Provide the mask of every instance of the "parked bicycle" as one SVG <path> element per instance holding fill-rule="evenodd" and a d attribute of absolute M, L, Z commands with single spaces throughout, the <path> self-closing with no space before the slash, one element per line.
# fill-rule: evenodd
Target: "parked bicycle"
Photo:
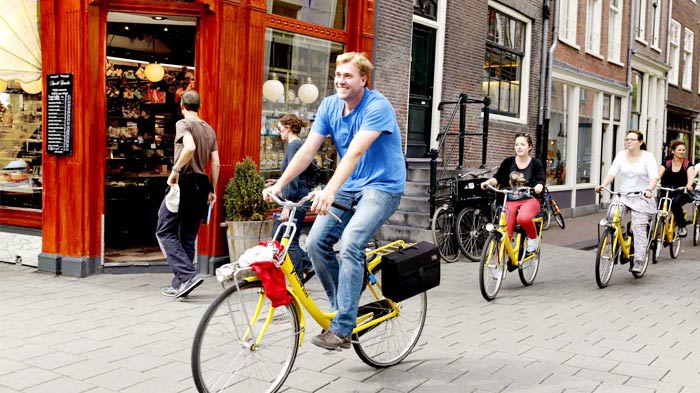
<path fill-rule="evenodd" d="M 542 190 L 540 201 L 541 207 L 540 214 L 543 219 L 544 227 L 545 230 L 549 229 L 551 222 L 552 217 L 553 217 L 561 229 L 565 229 L 565 222 L 558 204 L 551 194 L 551 193 L 546 186 Z"/>
<path fill-rule="evenodd" d="M 493 220 L 493 203 L 495 199 L 492 193 L 480 189 L 479 184 L 485 180 L 485 176 L 492 172 L 495 168 L 484 170 L 474 171 L 458 176 L 438 180 L 437 208 L 432 218 L 431 227 L 434 244 L 437 246 L 442 259 L 449 263 L 457 261 L 461 253 L 472 261 L 478 261 L 486 238 L 485 225 Z"/>
<path fill-rule="evenodd" d="M 630 263 L 630 270 L 635 278 L 640 278 L 644 276 L 647 268 L 650 255 L 649 249 L 651 242 L 647 242 L 647 252 L 640 272 L 635 272 L 631 270 L 634 257 L 634 236 L 629 222 L 626 228 L 622 226 L 620 210 L 619 206 L 614 209 L 612 220 L 605 218 L 600 221 L 600 227 L 605 227 L 602 236 L 599 236 L 599 240 L 596 255 L 595 271 L 596 277 L 596 282 L 599 288 L 605 288 L 609 284 L 615 264 L 621 264 Z M 615 192 L 606 187 L 601 187 L 601 190 L 605 190 L 613 196 L 630 195 L 642 195 L 642 192 Z"/>
<path fill-rule="evenodd" d="M 675 223 L 675 218 L 671 211 L 673 198 L 669 196 L 672 192 L 679 191 L 685 191 L 686 187 L 669 188 L 659 186 L 658 189 L 666 194 L 658 199 L 658 205 L 656 214 L 649 239 L 650 241 L 650 251 L 652 254 L 652 263 L 657 264 L 661 252 L 664 247 L 670 246 L 670 255 L 673 260 L 679 256 L 681 248 L 681 238 L 678 233 L 679 229 Z"/>
<path fill-rule="evenodd" d="M 533 219 L 537 227 L 538 243 L 537 249 L 532 253 L 526 253 L 526 241 L 527 237 L 521 227 L 517 225 L 512 238 L 508 233 L 506 217 L 507 212 L 505 207 L 499 211 L 497 224 L 490 223 L 485 226 L 488 236 L 483 248 L 481 257 L 479 283 L 482 296 L 489 301 L 494 300 L 508 271 L 517 270 L 522 284 L 527 287 L 533 283 L 538 272 L 540 257 L 540 250 L 543 221 L 540 216 Z M 503 207 L 509 194 L 518 193 L 531 194 L 532 187 L 519 187 L 513 190 L 500 189 L 487 185 L 492 191 L 503 194 Z"/>
<path fill-rule="evenodd" d="M 223 284 L 231 284 L 209 306 L 198 325 L 191 354 L 191 364 L 194 381 L 199 392 L 276 392 L 281 388 L 292 369 L 297 353 L 307 332 L 304 309 L 321 328 L 328 329 L 336 312 L 323 312 L 310 296 L 294 268 L 286 247 L 297 228 L 293 220 L 295 209 L 307 202 L 308 196 L 297 202 L 282 201 L 272 195 L 273 202 L 290 209 L 289 220 L 281 224 L 277 231 L 283 231 L 281 243 L 284 248 L 275 262 L 283 272 L 288 284 L 287 292 L 292 298 L 291 304 L 274 308 L 266 296 L 261 279 L 249 268 L 233 263 L 217 269 L 216 277 Z M 356 326 L 352 332 L 352 346 L 362 361 L 375 368 L 384 368 L 398 364 L 411 352 L 420 337 L 426 319 L 427 297 L 425 292 L 397 303 L 384 297 L 381 283 L 382 257 L 410 246 L 400 239 L 366 253 L 367 266 Z"/>

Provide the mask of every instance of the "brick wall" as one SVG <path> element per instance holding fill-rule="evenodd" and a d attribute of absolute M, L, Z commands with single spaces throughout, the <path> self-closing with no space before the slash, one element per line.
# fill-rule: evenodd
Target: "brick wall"
<path fill-rule="evenodd" d="M 681 27 L 681 31 L 679 53 L 679 75 L 678 86 L 669 84 L 669 90 L 668 101 L 670 105 L 676 105 L 682 108 L 692 108 L 697 111 L 700 110 L 700 94 L 698 94 L 698 80 L 700 76 L 700 68 L 698 65 L 700 61 L 700 26 L 697 24 L 700 19 L 700 5 L 693 3 L 689 0 L 674 1 L 672 12 L 673 14 L 673 19 L 680 23 Z M 693 66 L 692 77 L 691 92 L 681 88 L 683 76 L 683 40 L 685 27 L 694 32 L 694 42 L 692 68 Z"/>

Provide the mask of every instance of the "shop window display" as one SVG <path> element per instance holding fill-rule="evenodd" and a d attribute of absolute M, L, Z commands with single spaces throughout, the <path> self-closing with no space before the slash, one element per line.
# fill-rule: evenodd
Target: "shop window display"
<path fill-rule="evenodd" d="M 4 91 L 0 93 L 0 207 L 22 208 L 40 210 L 42 197 L 42 179 L 41 175 L 42 159 L 42 117 L 41 94 L 28 94 L 21 89 L 19 81 L 10 81 Z"/>
<path fill-rule="evenodd" d="M 267 0 L 267 7 L 269 13 L 291 18 L 321 26 L 333 28 L 341 30 L 345 30 L 347 7 L 347 0 L 320 1 L 278 0 Z"/>
<path fill-rule="evenodd" d="M 589 89 L 580 88 L 579 111 L 578 136 L 577 159 L 577 170 L 576 183 L 589 183 L 591 174 L 592 164 L 592 138 L 593 110 L 595 98 L 595 93 Z"/>
<path fill-rule="evenodd" d="M 568 86 L 555 80 L 552 85 L 552 99 L 551 118 L 549 130 L 546 177 L 548 185 L 560 185 L 566 183 L 567 125 L 568 117 L 567 113 L 568 103 Z"/>

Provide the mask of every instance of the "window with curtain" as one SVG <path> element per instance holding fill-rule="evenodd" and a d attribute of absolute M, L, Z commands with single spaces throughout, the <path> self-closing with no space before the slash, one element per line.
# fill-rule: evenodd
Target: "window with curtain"
<path fill-rule="evenodd" d="M 657 48 L 659 47 L 659 37 L 661 26 L 661 1 L 657 0 L 652 0 L 652 8 L 651 13 L 652 17 L 651 36 L 650 43 L 652 47 Z"/>
<path fill-rule="evenodd" d="M 645 40 L 646 36 L 645 37 L 646 31 L 646 6 L 647 0 L 637 0 L 637 17 L 635 21 L 635 37 L 640 40 Z"/>
<path fill-rule="evenodd" d="M 620 0 L 610 0 L 608 43 L 608 59 L 614 62 L 620 62 L 622 27 L 622 14 L 624 1 Z"/>
<path fill-rule="evenodd" d="M 561 0 L 559 6 L 559 38 L 564 41 L 576 45 L 577 13 L 578 15 L 578 0 Z"/>
<path fill-rule="evenodd" d="M 680 37 L 681 27 L 680 23 L 674 20 L 671 20 L 669 37 L 670 51 L 670 69 L 668 72 L 668 83 L 678 86 L 680 52 Z"/>
<path fill-rule="evenodd" d="M 482 86 L 483 94 L 490 97 L 492 101 L 491 106 L 492 113 L 515 117 L 520 115 L 521 90 L 523 59 L 525 55 L 525 41 L 526 27 L 525 23 L 489 7 L 487 40 L 486 45 L 486 54 L 483 68 L 484 72 Z"/>

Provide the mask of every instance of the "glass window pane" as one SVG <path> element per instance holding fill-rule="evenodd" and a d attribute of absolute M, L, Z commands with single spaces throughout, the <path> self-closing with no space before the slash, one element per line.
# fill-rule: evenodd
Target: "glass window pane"
<path fill-rule="evenodd" d="M 5 91 L 0 94 L 0 206 L 7 207 L 16 207 L 41 210 L 42 205 L 42 124 L 42 94 L 28 94 L 22 90 L 18 81 L 10 81 Z"/>
<path fill-rule="evenodd" d="M 269 13 L 287 17 L 322 26 L 345 30 L 347 1 L 348 0 L 267 0 L 267 8 Z"/>
<path fill-rule="evenodd" d="M 610 108 L 611 102 L 611 96 L 607 94 L 605 94 L 603 98 L 603 114 L 602 116 L 604 120 L 609 120 L 610 118 L 610 112 L 611 106 Z"/>
<path fill-rule="evenodd" d="M 616 121 L 620 121 L 621 117 L 621 106 L 622 98 L 620 97 L 615 97 L 614 113 L 613 118 Z"/>
<path fill-rule="evenodd" d="M 578 138 L 577 161 L 577 170 L 576 183 L 589 183 L 592 163 L 592 127 L 593 119 L 592 110 L 595 96 L 594 92 L 580 87 L 579 117 L 578 122 Z"/>
<path fill-rule="evenodd" d="M 413 6 L 414 14 L 433 20 L 437 20 L 437 0 L 413 0 Z"/>
<path fill-rule="evenodd" d="M 552 86 L 552 105 L 550 125 L 549 130 L 546 177 L 547 179 L 547 184 L 554 185 L 565 184 L 566 180 L 566 166 L 567 124 L 567 96 L 568 86 L 558 81 L 553 81 Z"/>

